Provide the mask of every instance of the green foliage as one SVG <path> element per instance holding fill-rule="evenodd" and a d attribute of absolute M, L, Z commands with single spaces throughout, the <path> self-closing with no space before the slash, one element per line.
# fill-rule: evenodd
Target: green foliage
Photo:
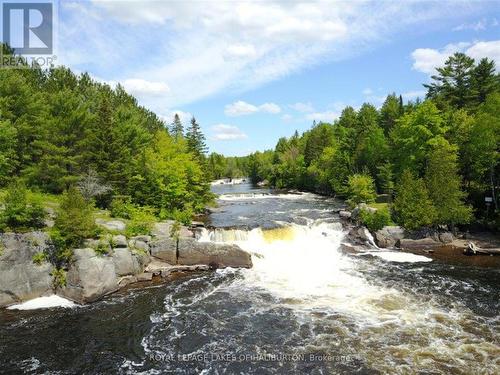
<path fill-rule="evenodd" d="M 94 250 L 98 255 L 103 256 L 108 255 L 110 251 L 110 250 L 113 246 L 112 242 L 111 244 L 112 238 L 110 238 L 110 241 L 106 241 L 100 240 Z"/>
<path fill-rule="evenodd" d="M 69 248 L 76 248 L 82 245 L 84 239 L 94 237 L 97 233 L 97 229 L 94 220 L 93 213 L 94 209 L 91 203 L 86 201 L 78 189 L 72 187 L 63 194 L 53 230 L 53 239 L 59 246 L 61 250 Z"/>
<path fill-rule="evenodd" d="M 361 210 L 360 215 L 360 219 L 361 223 L 367 227 L 371 231 L 377 231 L 383 228 L 383 227 L 391 224 L 391 216 L 389 210 L 385 207 L 374 212 L 373 213 L 367 210 Z"/>
<path fill-rule="evenodd" d="M 398 223 L 407 229 L 412 230 L 431 225 L 435 222 L 437 214 L 434 206 L 431 200 L 423 179 L 417 178 L 408 170 L 404 170 L 396 190 L 396 196 L 393 207 L 396 217 Z"/>
<path fill-rule="evenodd" d="M 130 219 L 135 208 L 135 207 L 131 202 L 131 197 L 118 196 L 120 197 L 115 197 L 112 201 L 110 205 L 110 211 L 111 217 L 115 218 Z"/>
<path fill-rule="evenodd" d="M 190 125 L 187 130 L 186 135 L 188 150 L 200 160 L 203 161 L 205 155 L 207 151 L 207 145 L 206 147 L 205 137 L 201 130 L 200 126 L 194 117 L 191 120 Z"/>
<path fill-rule="evenodd" d="M 61 288 L 66 286 L 67 284 L 67 273 L 64 269 L 60 268 L 53 268 L 50 274 L 52 276 L 53 280 L 53 285 L 55 289 Z"/>
<path fill-rule="evenodd" d="M 348 177 L 348 185 L 347 189 L 348 203 L 353 207 L 360 203 L 366 203 L 373 202 L 376 197 L 374 182 L 371 176 L 364 174 L 356 174 Z"/>
<path fill-rule="evenodd" d="M 35 254 L 34 254 L 32 258 L 33 263 L 40 265 L 45 262 L 48 261 L 48 255 L 44 252 L 39 252 Z"/>
<path fill-rule="evenodd" d="M 429 195 L 436 210 L 438 224 L 451 224 L 468 223 L 472 216 L 471 208 L 463 203 L 466 194 L 461 190 L 461 182 L 458 174 L 457 157 L 455 148 L 444 143 L 442 146 L 436 148 L 430 153 L 425 177 Z"/>
<path fill-rule="evenodd" d="M 203 136 L 197 123 L 189 132 L 188 143 L 184 137 L 182 125 L 178 116 L 174 120 L 173 138 L 167 133 L 165 123 L 156 115 L 143 107 L 119 85 L 115 88 L 95 81 L 87 74 L 76 75 L 67 68 L 59 67 L 45 70 L 37 69 L 1 69 L 0 74 L 0 188 L 15 177 L 21 177 L 33 188 L 45 193 L 60 194 L 77 183 L 87 198 L 94 198 L 100 207 L 107 208 L 111 196 L 130 195 L 134 205 L 151 205 L 160 209 L 162 204 L 154 201 L 161 190 L 182 191 L 171 204 L 168 210 L 183 209 L 189 204 L 196 211 L 200 211 L 212 198 L 207 185 L 208 172 L 204 165 L 204 150 Z M 158 149 L 158 132 L 170 139 L 170 143 L 161 145 L 171 148 L 157 156 L 176 155 L 181 170 L 173 180 L 164 179 L 155 186 L 155 176 L 151 174 L 145 158 L 145 150 Z M 150 183 L 135 194 L 136 187 L 144 181 Z M 200 155 L 193 161 L 193 153 L 188 151 L 188 145 Z M 176 162 L 171 162 L 170 167 L 177 171 Z"/>
<path fill-rule="evenodd" d="M 458 52 L 448 58 L 444 66 L 436 69 L 437 73 L 431 77 L 433 82 L 424 85 L 428 90 L 427 97 L 433 99 L 442 106 L 450 106 L 456 108 L 466 108 L 473 110 L 480 104 L 484 102 L 489 95 L 500 90 L 500 81 L 495 71 L 495 61 L 484 58 L 476 65 L 474 59 L 462 53 Z"/>
<path fill-rule="evenodd" d="M 137 207 L 132 211 L 131 220 L 127 223 L 126 234 L 129 238 L 130 237 L 138 235 L 150 235 L 153 225 L 156 220 L 154 213 L 154 209 L 147 207 Z"/>
<path fill-rule="evenodd" d="M 24 183 L 19 180 L 16 180 L 9 185 L 5 196 L 3 200 L 4 209 L 0 213 L 0 228 L 15 230 L 23 230 L 36 229 L 44 227 L 44 220 L 46 217 L 46 213 L 40 201 L 33 197 L 29 197 L 28 191 Z"/>

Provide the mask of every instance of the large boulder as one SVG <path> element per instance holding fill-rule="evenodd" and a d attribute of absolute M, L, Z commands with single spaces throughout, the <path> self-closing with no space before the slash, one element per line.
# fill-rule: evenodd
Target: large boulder
<path fill-rule="evenodd" d="M 154 224 L 152 232 L 153 236 L 158 237 L 170 237 L 171 235 L 171 230 L 172 226 L 175 222 L 171 220 L 168 221 L 160 222 Z M 191 238 L 194 237 L 194 233 L 189 228 L 185 226 L 181 226 L 179 236 L 182 237 L 187 237 Z"/>
<path fill-rule="evenodd" d="M 115 267 L 115 272 L 117 276 L 133 275 L 143 272 L 143 267 L 137 257 L 133 256 L 132 252 L 127 248 L 114 248 L 113 251 L 113 260 Z"/>
<path fill-rule="evenodd" d="M 116 236 L 112 236 L 112 243 L 114 247 L 119 248 L 127 248 L 128 244 L 126 237 L 123 235 L 114 235 Z"/>
<path fill-rule="evenodd" d="M 446 244 L 451 243 L 454 241 L 454 237 L 452 233 L 448 232 L 444 232 L 439 234 L 439 240 L 444 243 Z"/>
<path fill-rule="evenodd" d="M 427 250 L 437 248 L 443 245 L 442 243 L 437 241 L 432 238 L 427 237 L 427 238 L 412 240 L 414 239 L 402 239 L 398 241 L 397 246 L 398 247 L 405 250 Z"/>
<path fill-rule="evenodd" d="M 382 248 L 387 248 L 394 247 L 398 241 L 403 239 L 405 235 L 404 229 L 398 226 L 386 226 L 381 229 L 375 232 L 375 240 L 378 246 Z"/>
<path fill-rule="evenodd" d="M 363 226 L 359 226 L 351 229 L 348 234 L 348 237 L 351 242 L 355 244 L 361 245 L 365 245 L 372 244 L 373 242 L 373 238 L 371 234 L 367 228 Z"/>
<path fill-rule="evenodd" d="M 113 257 L 97 255 L 93 249 L 87 248 L 83 249 L 75 249 L 72 263 L 67 273 L 66 279 L 67 283 L 66 287 L 61 288 L 58 292 L 62 296 L 80 303 L 86 303 L 95 301 L 106 295 L 114 292 L 119 289 L 118 279 L 115 270 L 115 265 Z"/>
<path fill-rule="evenodd" d="M 150 245 L 150 252 L 153 257 L 160 259 L 168 263 L 172 264 L 176 264 L 176 252 L 177 246 L 175 240 L 171 238 L 166 236 L 161 237 L 156 239 L 150 242 L 149 247 Z"/>
<path fill-rule="evenodd" d="M 39 265 L 33 263 L 33 256 L 38 253 L 43 251 L 47 248 L 49 238 L 47 234 L 43 232 L 32 232 L 23 234 L 7 233 L 0 235 L 0 307 L 24 301 L 46 295 L 52 294 L 52 278 L 50 275 L 52 268 L 51 264 L 44 262 Z"/>
<path fill-rule="evenodd" d="M 178 245 L 176 240 L 167 237 L 164 237 L 154 240 L 150 243 L 151 255 L 170 264 L 189 265 L 197 265 L 201 264 L 208 265 L 219 268 L 230 267 L 239 267 L 248 268 L 252 267 L 251 255 L 235 245 L 213 243 L 211 242 L 199 242 L 193 238 L 179 238 Z"/>
<path fill-rule="evenodd" d="M 339 216 L 342 220 L 343 219 L 347 220 L 351 218 L 352 214 L 350 211 L 344 210 L 340 210 L 339 212 Z"/>
<path fill-rule="evenodd" d="M 179 242 L 179 255 L 178 264 L 183 265 L 189 265 L 204 264 L 216 268 L 234 267 L 237 268 L 251 268 L 252 264 L 251 255 L 236 245 L 207 242 L 199 242 L 194 239 L 187 239 Z"/>

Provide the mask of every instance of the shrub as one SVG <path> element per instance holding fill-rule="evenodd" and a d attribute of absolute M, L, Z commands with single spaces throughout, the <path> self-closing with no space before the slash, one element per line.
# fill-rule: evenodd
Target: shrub
<path fill-rule="evenodd" d="M 132 212 L 131 219 L 127 226 L 126 233 L 128 237 L 139 235 L 149 235 L 151 232 L 153 224 L 156 220 L 154 213 L 154 209 L 150 207 L 136 207 Z"/>
<path fill-rule="evenodd" d="M 42 252 L 37 252 L 39 253 L 34 254 L 32 258 L 33 263 L 39 265 L 47 261 L 48 259 L 48 257 L 46 253 Z"/>
<path fill-rule="evenodd" d="M 135 207 L 131 202 L 130 197 L 119 196 L 114 198 L 110 205 L 110 212 L 112 217 L 116 218 L 131 219 L 132 214 L 135 208 Z"/>
<path fill-rule="evenodd" d="M 38 229 L 45 226 L 44 221 L 46 217 L 46 213 L 40 201 L 36 199 L 28 197 L 28 191 L 24 183 L 18 180 L 10 184 L 3 200 L 4 206 L 4 210 L 0 214 L 0 228 L 4 229 L 9 228 L 15 230 L 21 230 Z"/>
<path fill-rule="evenodd" d="M 55 268 L 51 271 L 50 275 L 52 276 L 53 280 L 52 280 L 54 288 L 58 289 L 57 288 L 66 286 L 67 282 L 66 275 L 67 274 L 65 270 L 61 268 Z"/>
<path fill-rule="evenodd" d="M 348 198 L 347 202 L 353 207 L 360 203 L 367 203 L 372 202 L 376 199 L 376 194 L 373 180 L 371 176 L 364 174 L 355 174 L 348 178 L 347 194 Z"/>
<path fill-rule="evenodd" d="M 67 248 L 75 248 L 80 246 L 85 238 L 89 238 L 94 237 L 97 233 L 97 228 L 94 221 L 92 204 L 86 201 L 80 192 L 75 188 L 71 188 L 62 195 L 61 203 L 54 226 L 54 233 L 57 233 L 59 244 Z M 60 240 L 64 241 L 62 244 Z"/>
<path fill-rule="evenodd" d="M 414 230 L 423 227 L 431 225 L 435 222 L 437 216 L 435 207 L 429 197 L 428 191 L 423 180 L 414 176 L 408 169 L 404 171 L 397 187 L 397 191 L 393 206 L 398 224 L 409 230 Z"/>
<path fill-rule="evenodd" d="M 373 213 L 367 210 L 362 210 L 360 213 L 360 221 L 371 231 L 377 231 L 383 228 L 383 227 L 391 224 L 391 219 L 389 210 L 386 208 L 381 208 L 374 212 Z"/>
<path fill-rule="evenodd" d="M 104 240 L 99 241 L 99 242 L 97 246 L 94 250 L 97 254 L 102 256 L 107 255 L 109 254 L 110 250 L 113 246 L 112 242 L 112 238 L 110 238 L 109 241 L 102 241 Z"/>

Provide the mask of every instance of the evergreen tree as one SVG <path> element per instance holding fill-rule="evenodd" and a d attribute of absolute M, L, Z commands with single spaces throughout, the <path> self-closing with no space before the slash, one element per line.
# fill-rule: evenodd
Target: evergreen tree
<path fill-rule="evenodd" d="M 63 194 L 54 225 L 53 234 L 60 246 L 60 251 L 70 248 L 76 248 L 82 245 L 84 239 L 93 237 L 96 233 L 96 228 L 93 215 L 93 208 L 91 203 L 87 202 L 77 188 L 71 187 Z"/>
<path fill-rule="evenodd" d="M 443 67 L 436 68 L 438 74 L 431 76 L 433 83 L 423 85 L 428 89 L 427 97 L 434 99 L 443 99 L 454 107 L 463 108 L 469 105 L 472 100 L 474 100 L 473 83 L 472 77 L 474 70 L 474 59 L 462 53 L 458 52 L 451 56 L 447 59 Z"/>
<path fill-rule="evenodd" d="M 460 188 L 460 178 L 458 174 L 457 156 L 454 148 L 447 143 L 443 143 L 432 150 L 429 157 L 425 178 L 430 197 L 436 210 L 437 217 L 436 219 L 438 224 L 448 224 L 452 225 L 469 222 L 471 217 L 471 209 L 463 203 L 465 195 Z"/>
<path fill-rule="evenodd" d="M 472 72 L 472 88 L 474 93 L 477 97 L 477 103 L 480 104 L 485 102 L 488 95 L 496 91 L 500 91 L 500 80 L 499 76 L 495 74 L 495 64 L 494 60 L 490 60 L 487 58 L 483 58 L 475 68 Z"/>
<path fill-rule="evenodd" d="M 174 117 L 173 121 L 170 127 L 170 133 L 175 140 L 178 141 L 184 137 L 184 129 L 182 123 L 178 114 L 176 113 Z"/>
<path fill-rule="evenodd" d="M 384 131 L 387 136 L 395 125 L 396 120 L 402 115 L 402 107 L 400 101 L 394 93 L 389 95 L 388 95 L 382 106 L 380 110 L 380 125 Z"/>
<path fill-rule="evenodd" d="M 401 178 L 397 186 L 396 196 L 393 207 L 398 222 L 407 229 L 412 230 L 419 229 L 420 227 L 432 225 L 435 221 L 436 217 L 436 211 L 429 197 L 429 193 L 423 180 L 414 176 L 409 170 L 405 170 L 402 174 Z"/>
<path fill-rule="evenodd" d="M 191 120 L 189 128 L 188 127 L 186 135 L 188 150 L 196 156 L 201 160 L 203 159 L 208 149 L 206 145 L 205 138 L 204 134 L 203 134 L 199 125 L 194 117 Z"/>

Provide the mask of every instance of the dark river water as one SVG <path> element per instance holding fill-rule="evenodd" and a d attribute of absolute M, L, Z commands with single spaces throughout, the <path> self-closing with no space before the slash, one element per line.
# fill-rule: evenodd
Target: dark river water
<path fill-rule="evenodd" d="M 128 291 L 88 306 L 25 311 L 0 310 L 0 373 L 94 374 L 98 373 L 139 374 L 433 374 L 500 374 L 500 269 L 451 264 L 418 255 L 376 250 L 356 255 L 341 253 L 340 244 L 346 240 L 334 212 L 340 206 L 339 202 L 309 194 L 274 193 L 264 189 L 254 189 L 247 185 L 214 186 L 214 192 L 221 194 L 218 207 L 209 218 L 211 226 L 219 229 L 204 231 L 199 241 L 234 242 L 253 254 L 254 268 L 247 270 L 229 269 L 183 276 L 164 284 Z"/>

